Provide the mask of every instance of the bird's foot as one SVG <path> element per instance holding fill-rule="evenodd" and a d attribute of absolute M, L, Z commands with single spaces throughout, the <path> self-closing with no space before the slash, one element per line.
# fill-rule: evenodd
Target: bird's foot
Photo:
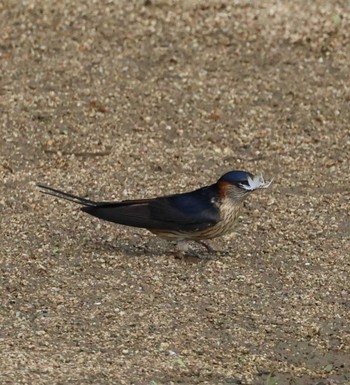
<path fill-rule="evenodd" d="M 212 260 L 214 258 L 213 256 L 209 254 L 201 253 L 192 249 L 191 249 L 186 252 L 186 256 L 202 260 Z"/>
<path fill-rule="evenodd" d="M 196 258 L 204 260 L 208 260 L 212 259 L 212 256 L 198 252 L 189 247 L 189 242 L 185 240 L 181 241 L 179 241 L 176 246 L 176 257 L 178 258 L 185 259 L 183 258 L 187 256 L 189 257 Z M 196 241 L 199 243 L 204 246 L 207 250 L 209 254 L 214 254 L 215 250 L 209 245 L 204 242 L 202 244 L 202 241 Z"/>
<path fill-rule="evenodd" d="M 208 252 L 208 253 L 213 254 L 214 254 L 218 251 L 216 250 L 208 243 L 202 240 L 196 240 L 196 242 L 205 247 Z"/>

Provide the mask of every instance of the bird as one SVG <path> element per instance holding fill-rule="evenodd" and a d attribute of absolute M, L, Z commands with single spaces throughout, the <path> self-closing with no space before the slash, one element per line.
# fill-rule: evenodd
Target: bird
<path fill-rule="evenodd" d="M 264 178 L 260 175 L 255 176 L 247 171 L 235 170 L 224 174 L 213 184 L 199 188 L 194 191 L 163 196 L 147 199 L 124 200 L 118 201 L 95 201 L 42 184 L 37 184 L 42 193 L 73 202 L 82 206 L 81 211 L 103 220 L 127 226 L 146 229 L 158 236 L 169 241 L 176 241 L 179 249 L 183 252 L 188 251 L 188 241 L 194 241 L 205 247 L 210 254 L 215 251 L 206 241 L 233 232 L 236 222 L 245 200 L 253 191 L 268 188 L 272 182 L 265 183 Z"/>

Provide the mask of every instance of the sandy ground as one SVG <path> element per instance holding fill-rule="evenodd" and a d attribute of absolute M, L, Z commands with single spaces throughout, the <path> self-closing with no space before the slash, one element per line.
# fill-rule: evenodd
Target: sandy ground
<path fill-rule="evenodd" d="M 177 384 L 350 385 L 350 172 L 350 1 L 167 1 L 4 1 L 0 3 L 0 214 L 1 233 L 0 384 L 111 384 L 160 385 Z M 144 231 L 108 224 L 80 213 L 76 206 L 40 194 L 34 183 L 41 182 L 96 199 L 132 199 L 190 190 L 215 181 L 224 171 L 242 169 L 275 178 L 272 189 L 250 196 L 237 226 L 237 232 L 213 242 L 222 251 L 214 260 L 175 259 L 172 246 Z"/>

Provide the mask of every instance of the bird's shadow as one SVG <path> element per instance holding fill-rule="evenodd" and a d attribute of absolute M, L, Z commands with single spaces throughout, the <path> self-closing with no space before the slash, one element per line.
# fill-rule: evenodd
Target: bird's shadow
<path fill-rule="evenodd" d="M 93 243 L 93 248 L 108 253 L 115 253 L 132 258 L 148 257 L 152 258 L 157 257 L 166 257 L 173 258 L 177 260 L 191 263 L 206 262 L 216 258 L 217 255 L 208 253 L 194 247 L 184 254 L 180 256 L 175 243 L 176 242 L 170 242 L 154 237 L 146 241 L 139 239 L 120 239 L 116 238 L 113 240 L 101 238 L 97 238 L 89 240 L 89 248 Z"/>

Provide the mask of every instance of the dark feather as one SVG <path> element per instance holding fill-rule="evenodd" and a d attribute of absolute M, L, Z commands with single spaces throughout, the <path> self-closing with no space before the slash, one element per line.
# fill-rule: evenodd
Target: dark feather
<path fill-rule="evenodd" d="M 42 189 L 42 193 L 56 197 L 62 199 L 86 206 L 95 206 L 98 202 L 93 201 L 88 199 L 77 196 L 73 194 L 67 193 L 61 190 L 55 189 L 45 185 L 39 184 L 37 184 L 38 187 Z"/>
<path fill-rule="evenodd" d="M 91 215 L 107 221 L 130 226 L 156 230 L 177 230 L 186 231 L 203 230 L 217 223 L 220 219 L 220 213 L 218 207 L 214 204 L 213 199 L 216 201 L 220 200 L 218 190 L 216 185 L 205 187 L 188 193 L 171 195 L 163 197 L 151 199 L 133 200 L 127 200 L 119 202 L 100 202 L 87 199 L 49 187 L 44 185 L 38 184 L 43 193 L 79 204 L 83 206 L 81 210 Z"/>

